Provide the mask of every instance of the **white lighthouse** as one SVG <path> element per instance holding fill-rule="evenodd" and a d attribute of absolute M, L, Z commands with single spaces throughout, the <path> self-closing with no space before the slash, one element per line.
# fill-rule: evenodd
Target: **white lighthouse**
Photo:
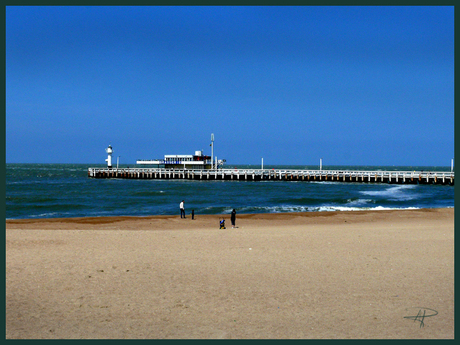
<path fill-rule="evenodd" d="M 107 154 L 108 154 L 108 158 L 106 159 L 108 167 L 110 170 L 112 167 L 112 155 L 113 151 L 111 146 L 110 144 L 106 150 Z"/>

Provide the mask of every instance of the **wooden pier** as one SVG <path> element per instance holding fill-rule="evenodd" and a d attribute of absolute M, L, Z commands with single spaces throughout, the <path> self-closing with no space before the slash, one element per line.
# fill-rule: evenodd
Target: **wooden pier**
<path fill-rule="evenodd" d="M 342 170 L 300 170 L 266 169 L 228 169 L 206 170 L 172 169 L 156 168 L 88 168 L 88 177 L 93 178 L 140 179 L 159 179 L 212 180 L 257 181 L 296 181 L 317 182 L 321 181 L 332 182 L 365 183 L 410 184 L 421 184 L 454 185 L 454 172 L 426 171 L 352 171 Z"/>

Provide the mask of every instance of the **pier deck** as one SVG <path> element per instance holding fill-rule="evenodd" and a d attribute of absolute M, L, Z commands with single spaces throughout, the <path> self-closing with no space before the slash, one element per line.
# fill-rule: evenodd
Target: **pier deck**
<path fill-rule="evenodd" d="M 143 179 L 175 179 L 198 180 L 225 180 L 248 181 L 263 181 L 267 180 L 280 181 L 308 181 L 312 182 L 316 181 L 366 183 L 413 184 L 423 184 L 454 185 L 454 172 L 426 171 L 359 171 L 337 170 L 311 170 L 255 169 L 235 169 L 201 170 L 177 169 L 151 168 L 88 168 L 88 177 L 93 178 Z"/>

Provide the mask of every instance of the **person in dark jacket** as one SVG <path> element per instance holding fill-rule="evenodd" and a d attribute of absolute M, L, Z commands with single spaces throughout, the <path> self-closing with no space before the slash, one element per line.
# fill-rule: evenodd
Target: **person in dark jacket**
<path fill-rule="evenodd" d="M 232 228 L 233 228 L 237 227 L 235 226 L 236 216 L 236 211 L 234 208 L 231 214 L 231 218 Z"/>

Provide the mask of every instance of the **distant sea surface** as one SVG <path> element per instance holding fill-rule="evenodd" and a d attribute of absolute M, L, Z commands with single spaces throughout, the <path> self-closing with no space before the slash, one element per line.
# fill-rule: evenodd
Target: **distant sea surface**
<path fill-rule="evenodd" d="M 437 185 L 411 185 L 299 181 L 295 182 L 283 181 L 212 181 L 156 180 L 94 179 L 87 176 L 87 167 L 105 167 L 97 164 L 6 164 L 6 219 L 37 218 L 50 218 L 123 216 L 179 215 L 179 203 L 184 200 L 187 215 L 194 209 L 195 215 L 206 214 L 229 214 L 234 207 L 239 214 L 258 213 L 371 210 L 454 207 L 454 187 Z M 412 167 L 324 166 L 323 170 L 359 170 L 450 171 L 450 167 Z M 318 169 L 318 166 L 265 166 L 266 169 Z M 257 169 L 261 166 L 231 165 L 226 168 L 248 168 Z"/>

